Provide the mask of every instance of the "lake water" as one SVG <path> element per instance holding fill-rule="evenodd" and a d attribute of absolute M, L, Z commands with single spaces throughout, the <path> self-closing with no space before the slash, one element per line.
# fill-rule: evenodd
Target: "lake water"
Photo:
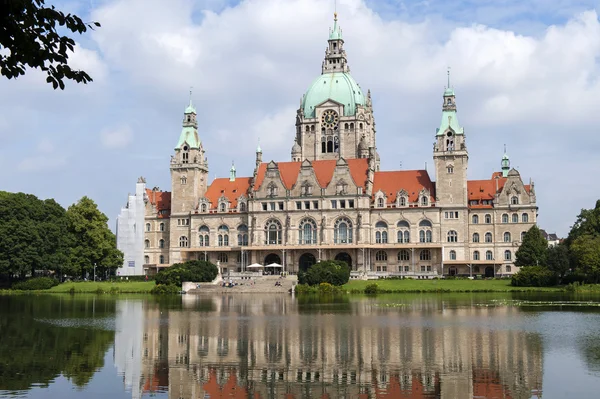
<path fill-rule="evenodd" d="M 596 398 L 600 396 L 600 297 L 514 294 L 423 294 L 419 295 L 388 295 L 375 298 L 347 297 L 333 299 L 295 298 L 288 296 L 229 295 L 209 297 L 186 296 L 173 298 L 90 296 L 0 296 L 0 397 L 53 398 L 255 398 L 542 398 Z"/>

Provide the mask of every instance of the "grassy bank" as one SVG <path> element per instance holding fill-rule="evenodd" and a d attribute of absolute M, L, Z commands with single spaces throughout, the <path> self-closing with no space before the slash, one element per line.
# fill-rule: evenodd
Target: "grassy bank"
<path fill-rule="evenodd" d="M 104 294 L 126 294 L 149 293 L 155 285 L 155 281 L 131 282 L 127 281 L 111 282 L 71 282 L 60 284 L 49 289 L 26 291 L 20 290 L 0 289 L 0 295 L 28 294 L 37 293 L 81 293 Z"/>
<path fill-rule="evenodd" d="M 450 280 L 433 280 L 393 279 L 383 279 L 379 280 L 353 280 L 342 287 L 349 292 L 364 292 L 365 287 L 369 284 L 377 283 L 379 292 L 384 293 L 395 293 L 410 292 L 414 293 L 425 292 L 557 292 L 564 291 L 564 287 L 514 287 L 510 285 L 510 280 L 468 280 L 464 279 Z"/>
<path fill-rule="evenodd" d="M 97 282 L 90 281 L 86 282 L 71 282 L 60 284 L 48 290 L 42 292 L 59 293 L 129 293 L 149 293 L 150 291 L 155 285 L 154 281 L 142 282 L 131 282 L 127 281 L 113 282 Z"/>

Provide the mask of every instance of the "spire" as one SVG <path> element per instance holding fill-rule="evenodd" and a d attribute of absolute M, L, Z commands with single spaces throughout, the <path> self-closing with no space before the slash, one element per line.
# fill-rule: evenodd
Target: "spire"
<path fill-rule="evenodd" d="M 457 110 L 454 90 L 450 88 L 450 70 L 449 66 L 447 72 L 448 86 L 444 92 L 443 96 L 442 115 L 442 120 L 440 126 L 437 130 L 437 135 L 444 135 L 449 128 L 456 134 L 462 135 L 464 132 L 463 128 L 459 125 L 457 117 Z"/>
<path fill-rule="evenodd" d="M 232 165 L 230 169 L 230 179 L 228 179 L 232 182 L 235 181 L 236 177 L 236 171 L 233 160 L 232 163 Z"/>
<path fill-rule="evenodd" d="M 262 150 L 260 146 L 260 138 L 258 138 L 258 143 L 256 151 L 257 155 L 259 153 L 262 153 Z"/>
<path fill-rule="evenodd" d="M 190 87 L 189 94 L 189 104 L 185 110 L 185 114 L 191 114 L 191 113 L 195 114 L 197 113 L 195 107 L 193 106 L 192 99 L 192 87 Z"/>
<path fill-rule="evenodd" d="M 502 175 L 503 177 L 507 177 L 510 169 L 510 160 L 508 154 L 507 156 L 506 147 L 506 143 L 504 146 L 504 154 L 502 158 L 501 164 L 502 170 Z"/>
<path fill-rule="evenodd" d="M 328 46 L 326 50 L 325 59 L 322 65 L 322 74 L 340 72 L 349 72 L 349 68 L 347 64 L 346 54 L 343 48 L 344 41 L 342 37 L 342 31 L 338 24 L 337 16 L 337 12 L 334 12 L 334 22 L 333 29 L 330 29 L 328 41 Z"/>

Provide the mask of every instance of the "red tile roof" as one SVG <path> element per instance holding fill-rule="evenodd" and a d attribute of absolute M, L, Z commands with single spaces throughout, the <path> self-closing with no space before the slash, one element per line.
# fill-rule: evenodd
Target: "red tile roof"
<path fill-rule="evenodd" d="M 333 174 L 336 166 L 336 160 L 318 160 L 312 162 L 312 166 L 319 184 L 322 188 L 326 188 L 333 178 Z M 296 183 L 301 168 L 302 162 L 279 162 L 277 164 L 282 179 L 286 189 L 291 189 Z M 356 185 L 364 188 L 366 182 L 368 169 L 368 159 L 348 159 L 346 161 L 350 169 L 350 173 Z M 262 163 L 259 167 L 256 182 L 254 189 L 258 190 L 264 179 L 268 163 Z"/>
<path fill-rule="evenodd" d="M 170 216 L 171 202 L 171 192 L 159 191 L 155 191 L 151 189 L 146 189 L 146 193 L 150 203 L 156 206 L 158 213 L 158 218 L 167 218 Z M 166 213 L 162 213 L 163 209 L 168 211 Z"/>
<path fill-rule="evenodd" d="M 435 188 L 426 170 L 407 170 L 405 171 L 383 171 L 375 172 L 373 188 L 373 196 L 380 190 L 386 194 L 388 204 L 396 201 L 397 193 L 403 189 L 409 194 L 409 202 L 418 202 L 420 191 L 424 188 L 430 191 L 430 202 L 434 201 Z"/>
<path fill-rule="evenodd" d="M 230 208 L 237 208 L 238 203 L 238 199 L 241 195 L 248 196 L 248 190 L 250 186 L 251 178 L 245 177 L 240 177 L 231 182 L 229 178 L 215 178 L 208 188 L 206 193 L 206 197 L 211 203 L 211 209 L 216 209 L 218 206 L 218 200 L 223 194 L 230 202 Z"/>
<path fill-rule="evenodd" d="M 467 182 L 468 198 L 469 201 L 493 200 L 496 193 L 501 192 L 507 180 L 507 177 L 502 177 L 502 172 L 494 172 L 489 180 L 472 180 Z M 484 205 L 481 204 L 477 205 L 469 205 L 474 208 L 492 208 L 492 205 Z M 526 192 L 530 191 L 530 185 L 525 185 Z"/>

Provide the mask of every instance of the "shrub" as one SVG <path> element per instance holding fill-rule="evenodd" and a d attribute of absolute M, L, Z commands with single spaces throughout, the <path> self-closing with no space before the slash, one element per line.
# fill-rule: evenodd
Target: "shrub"
<path fill-rule="evenodd" d="M 36 278 L 32 278 L 28 280 L 19 282 L 12 285 L 12 289 L 17 290 L 44 290 L 49 289 L 59 284 L 58 280 L 48 277 L 40 277 Z"/>
<path fill-rule="evenodd" d="M 519 272 L 512 276 L 511 283 L 512 286 L 525 287 L 539 287 L 552 286 L 557 284 L 557 275 L 543 266 L 523 266 Z"/>
<path fill-rule="evenodd" d="M 371 283 L 367 284 L 364 290 L 364 293 L 367 294 L 371 295 L 375 295 L 380 291 L 379 287 L 377 283 Z"/>
<path fill-rule="evenodd" d="M 306 284 L 299 284 L 295 286 L 295 292 L 298 294 L 313 294 L 317 293 L 317 291 L 316 287 L 312 287 Z"/>
<path fill-rule="evenodd" d="M 153 294 L 158 295 L 162 295 L 179 294 L 180 290 L 180 287 L 175 285 L 169 284 L 159 284 L 161 285 L 157 285 L 151 289 L 150 293 Z"/>
<path fill-rule="evenodd" d="M 218 269 L 216 265 L 206 261 L 193 260 L 188 262 L 175 264 L 161 271 L 155 276 L 156 285 L 172 285 L 181 286 L 182 282 L 186 281 L 193 282 L 210 282 L 214 280 L 218 273 Z"/>
<path fill-rule="evenodd" d="M 337 261 L 322 261 L 312 266 L 305 272 L 300 272 L 298 275 L 299 284 L 307 284 L 311 286 L 318 285 L 322 283 L 327 283 L 336 286 L 340 286 L 345 284 L 349 281 L 350 275 L 350 270 L 348 266 L 345 262 Z"/>

